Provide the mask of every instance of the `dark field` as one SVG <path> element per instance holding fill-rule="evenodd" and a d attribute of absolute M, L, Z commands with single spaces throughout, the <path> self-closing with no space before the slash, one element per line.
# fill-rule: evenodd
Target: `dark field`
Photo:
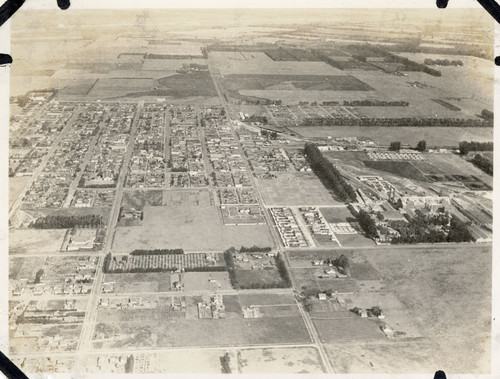
<path fill-rule="evenodd" d="M 271 90 L 278 89 L 292 89 L 291 87 L 302 90 L 321 90 L 344 91 L 371 91 L 374 89 L 355 77 L 348 75 L 292 75 L 225 75 L 224 85 L 229 91 L 250 90 L 263 90 L 267 89 Z"/>

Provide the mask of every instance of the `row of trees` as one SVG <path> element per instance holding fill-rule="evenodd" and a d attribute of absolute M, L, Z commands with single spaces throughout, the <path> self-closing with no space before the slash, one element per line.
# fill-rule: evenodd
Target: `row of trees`
<path fill-rule="evenodd" d="M 351 101 L 344 101 L 343 104 L 345 106 L 401 106 L 405 107 L 409 106 L 409 102 L 407 101 L 394 101 L 372 100 L 353 100 Z"/>
<path fill-rule="evenodd" d="M 38 229 L 63 229 L 79 227 L 90 228 L 97 228 L 101 226 L 104 220 L 101 215 L 90 214 L 92 215 L 73 215 L 69 216 L 57 215 L 52 215 L 41 217 L 30 223 L 30 227 Z"/>
<path fill-rule="evenodd" d="M 453 66 L 463 66 L 463 62 L 461 60 L 457 60 L 441 59 L 433 59 L 427 58 L 424 60 L 424 64 L 427 65 Z"/>
<path fill-rule="evenodd" d="M 268 120 L 266 116 L 251 115 L 249 116 L 244 118 L 243 121 L 244 122 L 259 122 L 263 124 L 268 124 Z"/>
<path fill-rule="evenodd" d="M 459 143 L 459 150 L 461 155 L 467 155 L 469 152 L 474 151 L 472 152 L 481 151 L 493 151 L 493 142 L 487 142 L 469 141 L 471 142 L 466 141 L 462 141 L 460 142 Z"/>
<path fill-rule="evenodd" d="M 259 252 L 266 253 L 271 252 L 272 248 L 270 247 L 261 247 L 254 245 L 251 247 L 249 247 L 241 246 L 240 251 L 240 253 L 248 253 Z"/>
<path fill-rule="evenodd" d="M 485 172 L 490 175 L 493 175 L 493 161 L 487 158 L 480 154 L 476 154 L 472 160 L 472 163 L 479 168 Z"/>
<path fill-rule="evenodd" d="M 358 219 L 360 226 L 363 230 L 367 237 L 372 238 L 378 238 L 379 236 L 375 222 L 370 215 L 370 214 L 363 210 L 360 210 L 358 215 Z"/>
<path fill-rule="evenodd" d="M 356 193 L 350 184 L 348 184 L 340 173 L 327 158 L 326 159 L 316 145 L 306 142 L 304 150 L 305 155 L 315 174 L 320 178 L 327 188 L 333 190 L 338 197 L 344 201 L 356 201 Z"/>
<path fill-rule="evenodd" d="M 131 252 L 130 255 L 180 255 L 184 254 L 184 250 L 182 248 L 178 248 L 176 249 L 152 249 L 148 250 L 144 249 L 136 249 Z"/>
<path fill-rule="evenodd" d="M 470 242 L 474 240 L 467 227 L 468 226 L 453 215 L 449 220 L 448 216 L 444 217 L 427 217 L 419 214 L 406 224 L 392 225 L 401 235 L 393 238 L 391 242 L 393 244 L 435 243 L 456 242 Z"/>
<path fill-rule="evenodd" d="M 291 287 L 291 280 L 283 258 L 279 252 L 276 257 L 276 265 L 281 278 L 286 287 Z"/>
<path fill-rule="evenodd" d="M 406 126 L 429 127 L 492 127 L 493 124 L 491 120 L 479 119 L 445 118 L 425 118 L 415 117 L 393 118 L 374 118 L 364 117 L 358 119 L 346 116 L 335 117 L 327 116 L 316 116 L 312 117 L 306 117 L 299 122 L 301 126 L 383 126 L 387 127 Z"/>

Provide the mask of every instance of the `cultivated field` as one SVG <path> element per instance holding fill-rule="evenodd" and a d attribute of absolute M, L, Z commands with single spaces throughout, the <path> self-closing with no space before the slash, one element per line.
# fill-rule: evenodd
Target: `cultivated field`
<path fill-rule="evenodd" d="M 135 249 L 182 248 L 186 251 L 223 251 L 232 246 L 251 246 L 255 244 L 264 247 L 273 245 L 272 240 L 266 225 L 241 225 L 235 226 L 223 225 L 218 209 L 212 206 L 187 206 L 178 206 L 144 207 L 144 220 L 141 226 L 119 228 L 115 235 L 113 250 L 116 253 L 128 253 Z"/>
<path fill-rule="evenodd" d="M 317 178 L 314 173 L 297 173 L 293 174 L 287 173 L 279 173 L 275 179 L 257 179 L 259 189 L 263 197 L 266 206 L 304 206 L 327 205 L 336 205 L 341 203 L 334 200 L 332 196 L 329 192 Z"/>
<path fill-rule="evenodd" d="M 87 95 L 87 97 L 96 98 L 110 98 L 128 95 L 137 92 L 147 91 L 153 89 L 154 85 L 154 80 L 151 78 L 127 78 L 123 79 L 119 78 L 100 78 L 95 84 Z"/>

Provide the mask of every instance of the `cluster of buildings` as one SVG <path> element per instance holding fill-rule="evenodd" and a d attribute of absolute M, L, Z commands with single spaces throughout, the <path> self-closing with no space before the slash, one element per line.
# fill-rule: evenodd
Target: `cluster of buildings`
<path fill-rule="evenodd" d="M 226 205 L 251 204 L 258 204 L 258 200 L 254 189 L 250 187 L 235 188 L 237 189 L 229 188 L 219 188 L 218 191 L 220 203 Z"/>
<path fill-rule="evenodd" d="M 71 206 L 77 208 L 102 207 L 109 207 L 112 205 L 115 195 L 115 189 L 89 190 L 81 190 L 77 190 L 72 200 Z"/>
<path fill-rule="evenodd" d="M 133 121 L 137 108 L 137 104 L 121 103 L 97 103 L 95 112 L 103 114 L 102 119 L 99 123 L 101 126 L 101 132 L 92 156 L 88 164 L 86 165 L 81 184 L 82 187 L 115 187 L 126 153 Z"/>
<path fill-rule="evenodd" d="M 165 184 L 165 157 L 164 159 L 165 145 L 166 115 L 166 105 L 159 103 L 148 103 L 143 106 L 138 122 L 138 130 L 136 135 L 127 178 L 127 186 L 133 188 L 148 188 L 163 187 Z"/>
<path fill-rule="evenodd" d="M 223 302 L 223 296 L 220 294 L 214 294 L 208 298 L 204 297 L 201 302 L 198 302 L 198 318 L 203 319 L 218 319 L 225 318 L 225 306 Z"/>
<path fill-rule="evenodd" d="M 81 169 L 80 165 L 84 159 L 85 155 L 95 142 L 98 126 L 90 121 L 94 116 L 89 113 L 81 111 L 76 117 L 76 119 L 71 125 L 67 120 L 65 128 L 62 132 L 62 137 L 55 151 L 49 158 L 29 190 L 23 200 L 24 205 L 36 208 L 56 208 L 62 206 L 68 194 L 69 189 Z"/>
<path fill-rule="evenodd" d="M 208 153 L 208 158 L 212 167 L 213 176 L 214 182 L 217 187 L 243 187 L 252 185 L 247 166 L 244 160 L 244 156 L 225 116 L 223 108 L 205 108 L 202 112 L 202 125 Z"/>
<path fill-rule="evenodd" d="M 245 128 L 240 128 L 238 131 L 238 137 L 250 164 L 255 176 L 259 178 L 268 178 L 273 177 L 273 172 L 280 172 L 293 171 L 294 169 L 291 161 L 286 151 L 282 148 L 277 146 L 273 146 L 273 143 L 259 133 L 251 131 Z"/>
<path fill-rule="evenodd" d="M 303 125 L 305 119 L 316 118 L 358 118 L 359 116 L 354 108 L 341 105 L 314 104 L 314 102 L 310 104 L 305 104 L 303 101 L 302 104 L 296 105 L 271 105 L 267 107 L 269 111 L 273 116 L 273 117 L 280 125 L 299 126 Z"/>
<path fill-rule="evenodd" d="M 9 144 L 10 148 L 9 157 L 9 171 L 11 176 L 32 176 L 35 170 L 41 163 L 43 158 L 47 153 L 50 147 L 71 117 L 77 108 L 77 104 L 73 103 L 62 103 L 54 102 L 47 105 L 45 109 L 37 105 L 30 104 L 23 108 L 14 118 L 10 124 L 10 128 L 11 132 Z"/>
<path fill-rule="evenodd" d="M 410 160 L 415 161 L 424 160 L 423 155 L 419 152 L 414 150 L 406 149 L 400 149 L 398 152 L 394 151 L 371 151 L 367 152 L 367 157 L 371 160 L 402 160 L 406 161 Z"/>
<path fill-rule="evenodd" d="M 270 208 L 271 214 L 277 226 L 280 236 L 285 247 L 307 247 L 308 244 L 299 226 L 291 209 L 289 208 L 279 207 L 281 208 Z"/>
<path fill-rule="evenodd" d="M 300 207 L 299 210 L 311 234 L 317 239 L 321 240 L 325 239 L 331 241 L 336 241 L 336 238 L 328 223 L 321 213 L 318 208 L 312 207 Z"/>
<path fill-rule="evenodd" d="M 206 175 L 206 171 L 203 155 L 202 143 L 200 137 L 200 133 L 198 125 L 198 115 L 194 108 L 190 106 L 184 106 L 182 107 L 174 107 L 169 110 L 171 116 L 170 125 L 169 155 L 168 166 L 170 173 L 170 185 L 173 187 L 204 187 L 208 185 L 208 180 Z"/>

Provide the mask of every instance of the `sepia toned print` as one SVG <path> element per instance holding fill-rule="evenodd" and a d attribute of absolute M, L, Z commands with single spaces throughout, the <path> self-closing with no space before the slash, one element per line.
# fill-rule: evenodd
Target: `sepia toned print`
<path fill-rule="evenodd" d="M 74 10 L 64 11 L 19 11 L 12 19 L 11 46 L 9 173 L 9 358 L 26 373 L 106 374 L 111 373 L 283 373 L 376 374 L 423 373 L 488 374 L 491 370 L 493 139 L 493 20 L 480 9 L 430 10 L 402 9 Z"/>

